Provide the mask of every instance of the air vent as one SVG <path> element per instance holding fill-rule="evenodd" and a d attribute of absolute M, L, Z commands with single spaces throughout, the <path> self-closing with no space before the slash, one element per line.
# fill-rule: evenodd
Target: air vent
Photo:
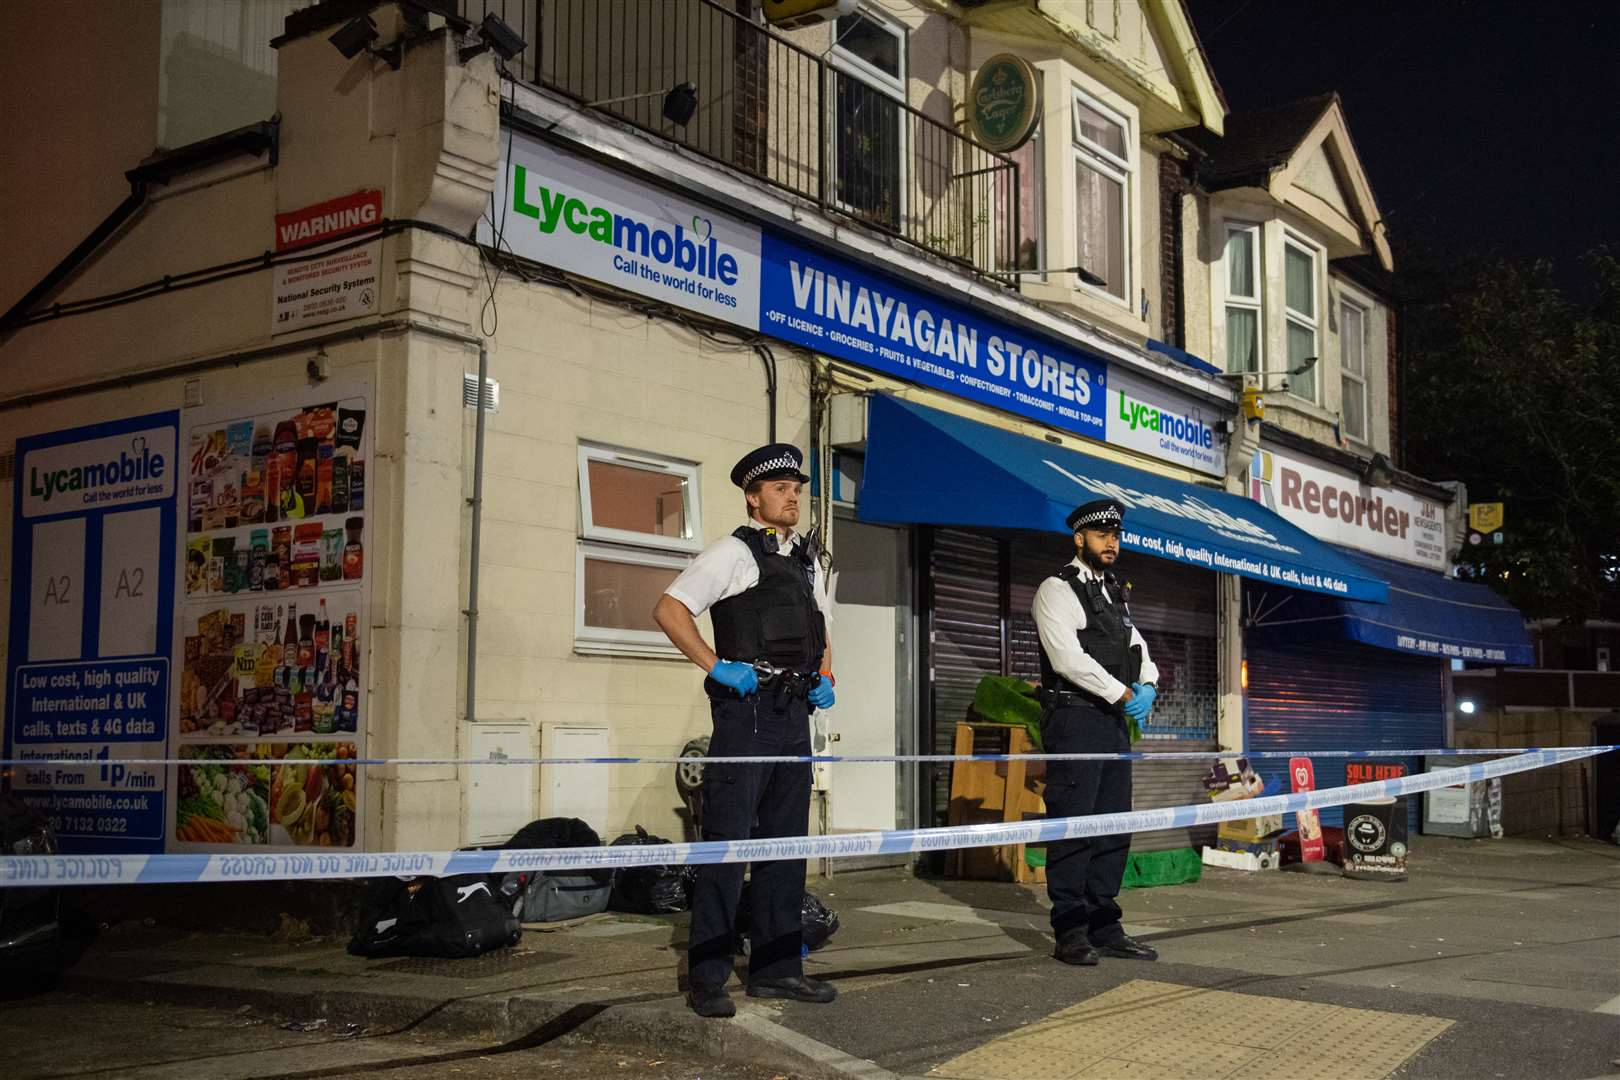
<path fill-rule="evenodd" d="M 463 402 L 465 407 L 475 409 L 479 404 L 478 386 L 479 380 L 475 374 L 464 373 Z M 486 378 L 484 382 L 483 395 L 483 406 L 486 411 L 499 411 L 499 382 L 492 378 Z"/>

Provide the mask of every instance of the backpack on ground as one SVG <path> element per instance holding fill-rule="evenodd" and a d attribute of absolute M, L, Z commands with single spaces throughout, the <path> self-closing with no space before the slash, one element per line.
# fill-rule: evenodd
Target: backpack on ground
<path fill-rule="evenodd" d="M 495 889 L 510 906 L 512 913 L 524 922 L 553 922 L 577 918 L 606 910 L 613 882 L 613 869 L 605 867 L 571 871 L 515 872 L 499 877 Z M 504 847 L 515 850 L 600 846 L 600 839 L 586 822 L 574 818 L 550 818 L 534 821 L 520 829 Z"/>

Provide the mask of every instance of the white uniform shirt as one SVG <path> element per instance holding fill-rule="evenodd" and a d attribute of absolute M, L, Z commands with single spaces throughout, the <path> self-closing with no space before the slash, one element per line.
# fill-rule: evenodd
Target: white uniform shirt
<path fill-rule="evenodd" d="M 705 548 L 665 591 L 686 606 L 695 619 L 721 600 L 736 596 L 759 582 L 759 568 L 745 541 L 729 534 Z M 812 586 L 816 604 L 830 629 L 832 618 L 821 565 L 817 561 L 812 568 Z M 778 557 L 793 556 L 805 541 L 803 536 L 789 532 L 785 543 L 780 543 Z M 750 522 L 750 527 L 758 527 L 757 523 Z"/>
<path fill-rule="evenodd" d="M 1109 702 L 1116 702 L 1129 688 L 1108 672 L 1099 661 L 1084 650 L 1077 639 L 1076 632 L 1087 626 L 1086 610 L 1069 583 L 1055 575 L 1044 580 L 1037 590 L 1032 609 L 1042 646 L 1056 671 L 1075 685 Z M 1142 664 L 1139 680 L 1146 684 L 1158 684 L 1158 669 L 1149 656 L 1146 644 L 1137 628 L 1133 625 L 1131 631 L 1131 644 L 1141 646 Z M 1099 580 L 1101 576 L 1077 558 L 1070 563 L 1078 568 L 1080 582 Z M 1105 586 L 1103 593 L 1112 602 L 1119 602 Z"/>

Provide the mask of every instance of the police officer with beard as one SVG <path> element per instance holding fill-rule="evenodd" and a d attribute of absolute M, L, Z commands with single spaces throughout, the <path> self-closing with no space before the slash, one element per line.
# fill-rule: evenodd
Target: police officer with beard
<path fill-rule="evenodd" d="M 834 705 L 825 585 L 814 538 L 797 534 L 801 488 L 807 480 L 798 448 L 772 443 L 742 457 L 730 477 L 745 493 L 749 522 L 706 548 L 666 591 L 654 609 L 654 619 L 683 654 L 705 671 L 713 725 L 710 757 L 810 755 L 809 712 Z M 730 840 L 807 835 L 811 783 L 810 764 L 730 764 L 710 762 L 703 773 L 703 839 Z M 806 869 L 803 859 L 752 863 L 750 906 L 752 918 L 748 996 L 825 1003 L 837 997 L 834 986 L 802 975 L 801 918 Z M 732 1017 L 736 1009 L 724 986 L 732 971 L 736 923 L 744 866 L 733 863 L 698 866 L 689 938 L 689 1006 L 705 1017 Z M 712 649 L 703 639 L 694 619 L 709 610 L 716 642 Z"/>
<path fill-rule="evenodd" d="M 1046 753 L 1120 753 L 1130 749 L 1127 718 L 1143 721 L 1153 709 L 1158 671 L 1129 615 L 1126 593 L 1111 568 L 1117 560 L 1124 507 L 1116 500 L 1101 499 L 1079 506 L 1066 520 L 1073 533 L 1077 557 L 1039 587 L 1032 606 L 1041 646 L 1042 743 Z M 1125 934 L 1117 901 L 1130 844 L 1129 834 L 1053 842 L 1048 845 L 1046 871 L 1056 958 L 1067 964 L 1094 965 L 1104 956 L 1154 961 L 1157 951 Z M 1127 761 L 1054 761 L 1047 764 L 1045 802 L 1050 817 L 1069 817 L 1127 811 L 1131 808 L 1131 764 Z"/>

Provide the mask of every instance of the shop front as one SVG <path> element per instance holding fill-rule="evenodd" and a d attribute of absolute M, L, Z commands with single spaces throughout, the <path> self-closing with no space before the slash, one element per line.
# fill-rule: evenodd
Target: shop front
<path fill-rule="evenodd" d="M 1220 579 L 1223 574 L 1290 585 L 1325 596 L 1355 596 L 1376 608 L 1386 593 L 1381 579 L 1263 509 L 1223 491 L 1128 465 L 1098 448 L 1058 445 L 898 396 L 872 395 L 866 402 L 858 515 L 861 522 L 913 528 L 917 566 L 919 743 L 935 754 L 952 752 L 957 723 L 967 721 L 979 681 L 988 674 L 1038 680 L 1038 638 L 1029 610 L 1038 584 L 1074 556 L 1065 517 L 1075 504 L 1103 495 L 1128 506 L 1120 574 L 1131 586 L 1131 610 L 1161 671 L 1160 699 L 1137 747 L 1144 752 L 1212 750 L 1219 746 L 1222 680 Z M 1177 762 L 1139 768 L 1133 794 L 1139 810 L 1201 802 L 1205 764 Z M 950 772 L 943 768 L 919 777 L 919 822 L 943 825 L 949 802 Z M 1136 837 L 1132 850 L 1155 851 L 1197 846 L 1213 837 L 1182 828 Z"/>
<path fill-rule="evenodd" d="M 1448 520 L 1462 511 L 1400 486 L 1370 484 L 1348 470 L 1270 446 L 1256 454 L 1249 473 L 1250 496 L 1321 539 L 1333 543 L 1345 559 L 1389 583 L 1388 603 L 1373 605 L 1254 582 L 1246 584 L 1244 599 L 1247 749 L 1255 750 L 1413 750 L 1449 746 L 1446 675 L 1453 663 L 1532 664 L 1533 652 L 1521 615 L 1486 586 L 1448 577 Z M 1325 758 L 1315 761 L 1316 784 L 1323 788 L 1367 778 L 1366 765 Z M 1287 789 L 1286 761 L 1262 761 L 1256 769 Z M 1419 758 L 1393 754 L 1385 762 L 1415 773 L 1423 768 Z M 1411 799 L 1408 808 L 1412 831 L 1420 826 L 1421 804 Z M 1324 823 L 1340 825 L 1342 809 L 1323 811 Z"/>

